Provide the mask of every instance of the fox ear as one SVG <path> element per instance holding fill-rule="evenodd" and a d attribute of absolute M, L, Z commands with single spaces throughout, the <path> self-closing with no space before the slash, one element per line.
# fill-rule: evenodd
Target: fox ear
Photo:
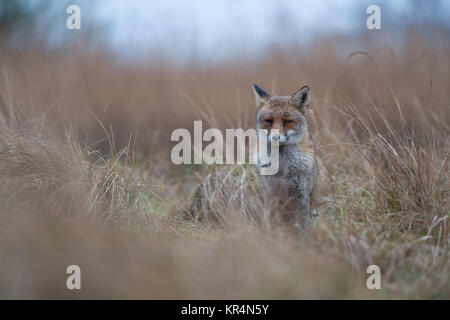
<path fill-rule="evenodd" d="M 296 107 L 302 112 L 304 113 L 309 105 L 310 100 L 310 96 L 309 87 L 306 85 L 300 89 L 293 94 L 289 99 L 289 104 L 290 104 Z"/>
<path fill-rule="evenodd" d="M 270 97 L 271 96 L 267 93 L 257 85 L 253 83 L 252 87 L 254 92 L 255 98 L 256 103 L 257 107 L 261 107 Z"/>

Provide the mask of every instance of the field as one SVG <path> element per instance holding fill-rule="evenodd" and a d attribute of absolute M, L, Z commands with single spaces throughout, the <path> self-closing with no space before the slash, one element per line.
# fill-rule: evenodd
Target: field
<path fill-rule="evenodd" d="M 450 176 L 448 155 L 450 150 L 450 52 L 447 40 L 433 42 L 411 34 L 398 49 L 365 44 L 362 52 L 345 51 L 332 40 L 322 40 L 308 50 L 299 47 L 273 48 L 256 60 L 238 57 L 212 65 L 194 59 L 187 64 L 175 66 L 161 57 L 152 57 L 141 63 L 119 63 L 101 50 L 72 49 L 62 53 L 49 52 L 39 47 L 31 47 L 19 52 L 3 48 L 0 55 L 0 298 L 28 298 L 269 299 L 331 299 L 450 298 L 450 237 L 449 222 Z M 203 128 L 254 128 L 256 111 L 251 85 L 254 81 L 271 93 L 289 94 L 308 83 L 312 91 L 311 113 L 312 129 L 320 155 L 329 172 L 336 205 L 333 214 L 321 216 L 308 235 L 294 234 L 274 220 L 269 229 L 261 218 L 267 208 L 255 168 L 251 165 L 173 165 L 170 159 L 172 131 L 177 128 L 193 129 L 193 120 L 203 120 Z M 66 285 L 66 267 L 72 264 L 80 265 L 82 275 L 82 290 L 67 290 Z M 381 290 L 368 290 L 366 269 L 371 263 L 381 267 Z"/>

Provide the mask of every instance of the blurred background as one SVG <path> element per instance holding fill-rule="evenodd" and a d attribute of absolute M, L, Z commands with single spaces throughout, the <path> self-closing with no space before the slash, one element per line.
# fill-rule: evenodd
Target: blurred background
<path fill-rule="evenodd" d="M 254 81 L 271 93 L 289 94 L 305 83 L 311 84 L 316 109 L 344 109 L 352 100 L 353 105 L 375 104 L 395 123 L 401 120 L 397 111 L 386 106 L 397 100 L 418 114 L 417 105 L 426 103 L 433 122 L 448 122 L 449 114 L 442 111 L 448 107 L 448 55 L 450 2 L 441 0 L 431 1 L 406 0 L 396 1 L 267 1 L 119 1 L 62 1 L 19 0 L 0 2 L 0 61 L 3 75 L 0 90 L 0 105 L 4 113 L 11 108 L 39 118 L 44 112 L 50 127 L 58 127 L 61 119 L 69 119 L 72 127 L 81 139 L 90 143 L 98 142 L 98 148 L 105 149 L 110 145 L 101 141 L 105 134 L 98 124 L 98 120 L 115 133 L 117 146 L 127 145 L 131 135 L 136 137 L 139 150 L 148 155 L 155 146 L 159 155 L 174 128 L 184 127 L 191 129 L 193 120 L 202 119 L 215 127 L 254 126 L 254 106 L 250 86 Z M 380 5 L 382 30 L 370 30 L 366 27 L 367 7 L 372 4 Z M 67 6 L 77 4 L 81 10 L 81 30 L 69 30 L 66 26 Z M 417 114 L 406 121 L 412 125 L 429 126 L 429 121 L 412 121 L 423 117 Z M 406 89 L 405 80 L 414 84 Z"/>
<path fill-rule="evenodd" d="M 85 1 L 81 0 L 65 1 L 20 0 L 1 2 L 0 11 L 2 41 L 14 47 L 42 43 L 50 50 L 70 48 L 74 41 L 89 40 L 92 47 L 101 47 L 111 51 L 119 60 L 140 58 L 148 63 L 155 55 L 178 63 L 198 59 L 206 65 L 238 57 L 252 59 L 259 58 L 276 46 L 296 45 L 308 48 L 321 37 L 338 37 L 336 44 L 343 46 L 352 43 L 378 41 L 398 49 L 411 31 L 419 33 L 433 41 L 436 32 L 448 34 L 450 27 L 449 19 L 450 5 L 448 1 L 440 0 L 426 2 L 418 0 L 378 1 L 353 1 L 332 0 L 309 2 L 292 0 L 272 1 L 268 0 L 228 1 L 221 0 L 215 1 L 156 1 L 134 0 L 125 2 L 120 0 L 102 1 Z M 82 13 L 82 30 L 74 32 L 65 28 L 66 8 L 72 4 L 78 5 Z M 382 30 L 372 32 L 366 28 L 366 8 L 373 4 L 380 6 L 382 19 Z"/>

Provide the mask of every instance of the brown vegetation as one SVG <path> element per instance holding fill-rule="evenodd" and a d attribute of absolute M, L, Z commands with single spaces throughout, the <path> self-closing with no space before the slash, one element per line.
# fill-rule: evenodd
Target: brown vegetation
<path fill-rule="evenodd" d="M 363 53 L 340 52 L 331 42 L 322 42 L 308 51 L 296 48 L 270 52 L 260 60 L 248 61 L 244 58 L 207 66 L 194 62 L 176 68 L 166 61 L 149 59 L 148 65 L 119 64 L 100 52 L 51 54 L 35 48 L 19 53 L 1 49 L 0 106 L 0 298 L 336 298 L 450 298 L 449 172 L 450 92 L 450 52 L 446 42 L 431 48 L 420 38 L 410 37 L 398 53 L 386 48 L 370 47 Z M 250 85 L 255 81 L 273 93 L 288 94 L 307 82 L 312 90 L 313 130 L 320 154 L 330 174 L 337 206 L 332 218 L 322 217 L 306 238 L 291 234 L 275 223 L 269 230 L 260 218 L 267 209 L 255 169 L 251 166 L 176 166 L 170 163 L 170 134 L 174 128 L 193 129 L 193 120 L 203 120 L 204 126 L 221 128 L 254 127 L 256 110 Z M 65 268 L 71 264 L 80 265 L 82 272 L 82 291 L 67 291 Z M 382 290 L 369 291 L 366 287 L 366 267 L 371 264 L 380 265 L 382 272 Z"/>

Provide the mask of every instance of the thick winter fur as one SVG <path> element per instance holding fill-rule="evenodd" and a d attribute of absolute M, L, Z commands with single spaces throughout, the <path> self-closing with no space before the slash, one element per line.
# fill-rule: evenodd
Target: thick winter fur
<path fill-rule="evenodd" d="M 271 147 L 279 145 L 279 171 L 274 175 L 261 175 L 265 188 L 273 200 L 277 199 L 277 210 L 282 213 L 283 220 L 301 227 L 309 226 L 315 211 L 311 209 L 311 203 L 318 199 L 319 180 L 324 180 L 321 176 L 326 175 L 317 157 L 311 135 L 308 130 L 308 124 L 306 116 L 310 100 L 310 91 L 308 86 L 304 86 L 291 96 L 272 96 L 254 84 L 253 88 L 258 109 L 257 116 L 257 130 L 267 129 L 267 142 Z"/>

